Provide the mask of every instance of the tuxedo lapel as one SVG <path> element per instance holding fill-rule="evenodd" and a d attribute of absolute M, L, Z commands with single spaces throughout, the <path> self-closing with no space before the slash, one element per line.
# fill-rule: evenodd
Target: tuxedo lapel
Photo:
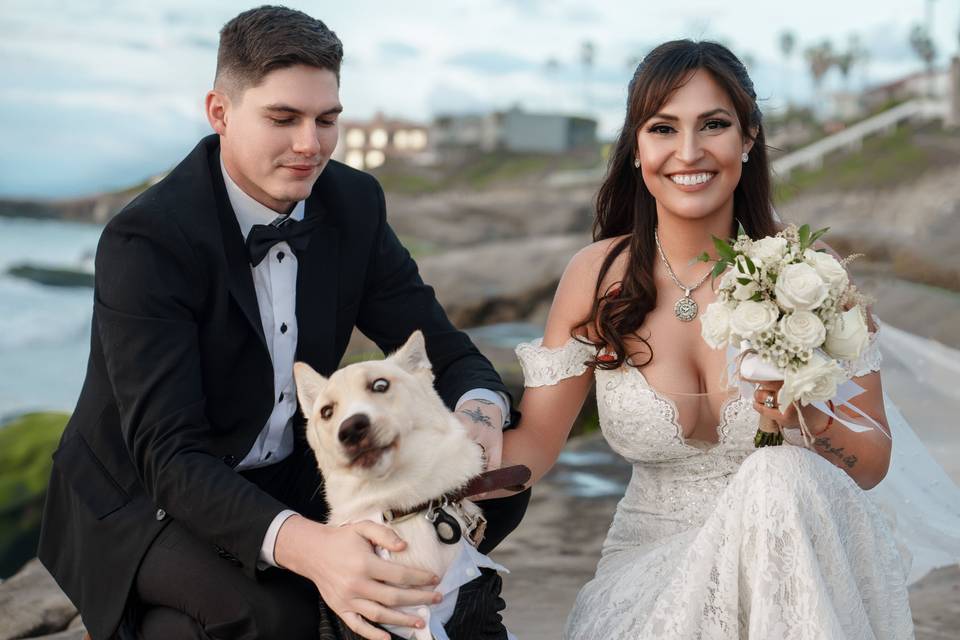
<path fill-rule="evenodd" d="M 331 222 L 328 213 L 318 197 L 314 196 L 307 200 L 305 217 L 321 216 L 323 220 L 312 233 L 306 250 L 298 253 L 298 269 L 296 291 L 296 311 L 298 331 L 297 359 L 307 362 L 327 375 L 336 367 L 335 356 L 336 317 L 338 290 L 339 262 L 339 231 Z"/>
<path fill-rule="evenodd" d="M 240 227 L 227 195 L 219 159 L 219 148 L 215 153 L 211 153 L 209 157 L 210 172 L 214 191 L 228 273 L 228 288 L 265 350 L 269 353 L 264 334 L 248 255 Z"/>

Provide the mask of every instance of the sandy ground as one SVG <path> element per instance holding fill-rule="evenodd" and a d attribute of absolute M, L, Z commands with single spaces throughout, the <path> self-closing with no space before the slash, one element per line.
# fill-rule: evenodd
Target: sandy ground
<path fill-rule="evenodd" d="M 526 518 L 517 531 L 496 550 L 494 557 L 512 571 L 505 579 L 504 595 L 508 605 L 505 617 L 509 628 L 522 640 L 557 640 L 580 587 L 592 577 L 601 545 L 618 500 L 629 477 L 629 465 L 616 459 L 599 436 L 587 436 L 571 441 L 554 470 L 536 488 Z M 957 352 L 892 331 L 895 335 L 884 348 L 884 385 L 932 453 L 954 481 L 960 484 L 960 441 L 955 430 L 960 409 L 960 395 L 955 386 L 960 365 Z M 879 278 L 865 284 L 864 288 L 883 291 L 876 313 L 893 325 L 898 324 L 911 332 L 960 345 L 960 295 L 924 292 Z M 911 587 L 911 602 L 918 640 L 942 640 L 957 638 L 960 627 L 960 567 L 938 569 Z M 913 359 L 905 356 L 924 346 L 931 348 L 924 354 L 928 361 L 940 362 L 941 367 L 919 367 Z"/>

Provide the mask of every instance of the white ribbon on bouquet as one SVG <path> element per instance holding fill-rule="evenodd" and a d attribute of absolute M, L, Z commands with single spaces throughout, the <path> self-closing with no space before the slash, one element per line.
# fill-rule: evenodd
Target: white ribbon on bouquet
<path fill-rule="evenodd" d="M 741 396 L 752 400 L 755 389 L 745 379 L 757 381 L 784 381 L 784 374 L 780 369 L 771 363 L 765 361 L 753 351 L 749 341 L 743 341 L 738 349 L 729 345 L 727 353 L 728 375 L 730 380 L 737 381 Z M 825 401 L 816 401 L 809 404 L 854 432 L 864 432 L 876 429 L 890 440 L 890 435 L 878 422 L 850 402 L 851 399 L 863 393 L 864 389 L 854 381 L 849 379 L 838 386 L 837 393 L 829 400 L 833 405 L 833 410 Z M 813 437 L 806 425 L 799 401 L 794 399 L 793 404 L 797 409 L 801 432 L 807 447 L 813 446 Z M 857 423 L 843 417 L 835 410 L 840 407 L 846 407 L 850 412 L 860 416 L 869 423 L 869 426 Z"/>

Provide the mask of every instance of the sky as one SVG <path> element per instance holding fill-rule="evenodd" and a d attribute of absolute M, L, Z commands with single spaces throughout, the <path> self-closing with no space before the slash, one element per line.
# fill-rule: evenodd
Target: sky
<path fill-rule="evenodd" d="M 366 118 L 377 112 L 428 122 L 436 113 L 479 112 L 519 105 L 527 109 L 591 115 L 599 120 L 601 136 L 613 137 L 622 121 L 627 82 L 640 56 L 660 42 L 680 37 L 721 40 L 747 60 L 765 113 L 781 111 L 788 101 L 805 102 L 812 98 L 811 82 L 800 54 L 807 46 L 828 38 L 841 50 L 856 33 L 870 55 L 868 63 L 852 72 L 851 86 L 877 84 L 921 68 L 907 41 L 911 24 L 924 22 L 928 5 L 932 8 L 933 33 L 942 64 L 959 50 L 960 0 L 816 0 L 668 1 L 469 0 L 386 2 L 353 0 L 346 2 L 293 1 L 286 3 L 325 21 L 345 43 L 341 93 L 346 118 Z M 0 0 L 0 197 L 56 198 L 84 195 L 127 186 L 172 166 L 210 129 L 202 113 L 203 96 L 212 84 L 219 28 L 234 15 L 256 4 L 223 0 L 90 0 L 84 1 Z M 799 41 L 792 58 L 785 58 L 779 47 L 779 33 L 792 30 Z M 582 44 L 594 43 L 594 63 L 588 74 L 580 62 Z M 842 79 L 833 71 L 826 85 L 839 89 Z"/>

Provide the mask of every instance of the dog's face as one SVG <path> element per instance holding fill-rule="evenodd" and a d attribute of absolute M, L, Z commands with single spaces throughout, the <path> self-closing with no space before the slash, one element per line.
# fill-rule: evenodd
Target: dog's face
<path fill-rule="evenodd" d="M 344 473 L 356 476 L 383 478 L 431 445 L 439 429 L 450 429 L 449 422 L 428 419 L 436 410 L 436 403 L 440 402 L 432 386 L 433 375 L 420 331 L 414 333 L 403 347 L 385 360 L 356 363 L 335 372 L 328 380 L 304 363 L 295 363 L 294 372 L 300 405 L 307 419 L 307 438 L 316 455 L 319 467 L 325 476 Z"/>

